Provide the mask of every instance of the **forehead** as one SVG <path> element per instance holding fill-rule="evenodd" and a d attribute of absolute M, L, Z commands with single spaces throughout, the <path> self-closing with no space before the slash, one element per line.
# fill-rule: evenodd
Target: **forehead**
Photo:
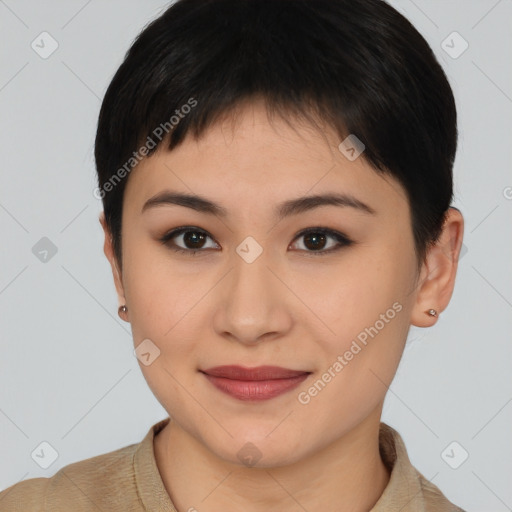
<path fill-rule="evenodd" d="M 277 116 L 269 120 L 265 106 L 261 103 L 254 103 L 246 106 L 233 117 L 228 116 L 209 127 L 197 141 L 189 134 L 181 144 L 171 151 L 167 150 L 162 143 L 157 152 L 137 165 L 130 175 L 125 193 L 125 203 L 127 207 L 135 206 L 140 210 L 147 199 L 166 189 L 171 189 L 207 197 L 222 205 L 240 207 L 244 206 L 249 214 L 260 211 L 286 199 L 329 192 L 346 193 L 353 195 L 368 204 L 374 203 L 377 209 L 403 209 L 407 204 L 405 192 L 398 182 L 390 177 L 379 174 L 361 157 L 352 161 L 345 157 L 337 147 L 341 141 L 332 129 L 320 129 L 302 121 L 284 120 Z"/>

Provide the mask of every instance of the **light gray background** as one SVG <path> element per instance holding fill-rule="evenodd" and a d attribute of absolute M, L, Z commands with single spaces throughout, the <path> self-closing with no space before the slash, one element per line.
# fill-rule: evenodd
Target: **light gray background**
<path fill-rule="evenodd" d="M 96 185 L 93 152 L 94 136 L 101 98 L 135 35 L 168 4 L 160 0 L 60 1 L 0 0 L 1 55 L 0 78 L 1 135 L 0 222 L 1 241 L 0 282 L 1 353 L 0 358 L 0 490 L 24 479 L 55 474 L 62 466 L 140 441 L 151 425 L 167 415 L 147 386 L 136 360 L 129 325 L 117 318 L 118 305 L 110 269 L 102 250 L 103 239 L 98 217 L 102 205 L 91 193 Z M 470 512 L 512 511 L 512 381 L 511 376 L 512 278 L 512 179 L 511 170 L 512 53 L 511 0 L 395 0 L 391 2 L 427 38 L 446 71 L 457 99 L 460 131 L 459 150 L 455 167 L 455 203 L 465 216 L 465 247 L 451 304 L 432 329 L 412 328 L 404 356 L 387 396 L 383 419 L 403 435 L 412 463 L 453 501 Z M 52 444 L 59 456 L 49 468 L 41 469 L 30 456 L 43 440 Z M 30 47 L 43 30 L 49 32 L 60 46 L 45 60 Z M 457 470 L 450 467 L 441 454 L 455 440 L 470 456 Z M 31 251 L 42 237 L 47 237 L 57 246 L 58 252 L 44 264 Z M 447 37 L 456 30 L 470 46 L 459 58 L 453 58 L 441 47 L 443 41 L 460 51 L 462 41 Z M 450 459 L 457 461 L 463 451 L 457 446 Z"/>

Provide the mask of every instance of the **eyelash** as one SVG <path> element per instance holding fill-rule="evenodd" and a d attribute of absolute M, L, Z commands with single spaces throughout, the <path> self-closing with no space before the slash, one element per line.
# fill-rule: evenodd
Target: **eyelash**
<path fill-rule="evenodd" d="M 325 235 L 333 238 L 337 241 L 339 245 L 331 249 L 315 251 L 309 251 L 299 250 L 314 256 L 321 256 L 330 254 L 338 251 L 343 247 L 349 247 L 355 242 L 341 233 L 331 229 L 320 227 L 315 228 L 309 228 L 302 231 L 295 236 L 294 241 L 302 237 L 312 233 Z M 207 251 L 204 249 L 184 249 L 177 246 L 169 244 L 172 238 L 187 232 L 194 232 L 203 234 L 214 240 L 206 231 L 193 227 L 189 226 L 175 229 L 167 233 L 159 239 L 161 243 L 177 253 L 186 253 L 187 255 L 194 256 L 198 253 Z"/>

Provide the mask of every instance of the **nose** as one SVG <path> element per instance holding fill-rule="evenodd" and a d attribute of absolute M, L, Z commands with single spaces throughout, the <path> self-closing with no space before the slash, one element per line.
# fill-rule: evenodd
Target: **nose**
<path fill-rule="evenodd" d="M 293 321 L 291 311 L 293 295 L 286 286 L 286 278 L 276 265 L 268 260 L 265 250 L 254 261 L 248 262 L 236 253 L 232 259 L 231 269 L 219 285 L 218 294 L 215 301 L 214 327 L 219 336 L 227 337 L 247 345 L 255 345 L 264 340 L 275 339 L 285 335 L 291 328 Z"/>

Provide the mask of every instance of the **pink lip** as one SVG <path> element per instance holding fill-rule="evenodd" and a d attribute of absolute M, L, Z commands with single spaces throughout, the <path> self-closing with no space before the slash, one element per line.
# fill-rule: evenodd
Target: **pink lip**
<path fill-rule="evenodd" d="M 226 366 L 218 366 L 201 371 L 210 382 L 219 390 L 237 399 L 247 401 L 257 401 L 270 399 L 288 391 L 296 387 L 308 377 L 311 372 L 300 371 L 292 370 L 274 366 L 262 366 L 254 368 L 246 368 L 239 366 L 230 365 Z"/>

